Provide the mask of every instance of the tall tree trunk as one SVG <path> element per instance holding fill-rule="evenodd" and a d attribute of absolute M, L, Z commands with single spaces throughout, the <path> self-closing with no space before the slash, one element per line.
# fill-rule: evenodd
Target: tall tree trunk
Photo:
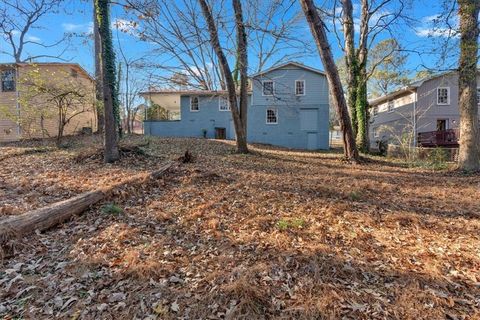
<path fill-rule="evenodd" d="M 355 51 L 354 34 L 353 6 L 351 0 L 342 0 L 343 11 L 342 22 L 344 31 L 345 47 L 345 60 L 347 71 L 347 102 L 352 124 L 353 135 L 356 137 L 358 126 L 356 110 L 357 100 L 357 77 L 358 63 Z"/>
<path fill-rule="evenodd" d="M 367 87 L 367 82 L 366 67 L 362 66 L 359 71 L 358 75 L 356 95 L 356 104 L 357 128 L 356 143 L 359 150 L 363 152 L 369 152 L 368 123 L 368 110 Z"/>
<path fill-rule="evenodd" d="M 95 66 L 95 103 L 97 118 L 97 133 L 103 134 L 104 130 L 104 115 L 103 100 L 102 77 L 101 54 L 101 42 L 99 32 L 94 32 L 94 50 L 95 60 L 94 58 Z M 96 11 L 94 5 L 94 30 L 98 30 L 98 20 L 96 17 Z"/>
<path fill-rule="evenodd" d="M 476 91 L 477 85 L 476 77 L 477 71 L 478 35 L 479 37 L 478 19 L 480 4 L 479 0 L 458 0 L 459 7 L 460 27 L 460 47 L 459 70 L 459 99 L 460 121 L 460 138 L 459 161 L 459 168 L 463 170 L 472 171 L 480 170 L 480 142 L 478 110 Z"/>
<path fill-rule="evenodd" d="M 118 108 L 118 97 L 116 96 L 115 57 L 112 41 L 110 25 L 109 8 L 109 0 L 95 0 L 96 16 L 98 20 L 98 28 L 94 32 L 98 32 L 101 43 L 101 57 L 102 75 L 103 101 L 105 116 L 104 151 L 104 162 L 109 163 L 119 160 L 119 155 L 115 111 L 115 104 Z"/>
<path fill-rule="evenodd" d="M 341 129 L 343 134 L 344 151 L 346 159 L 355 162 L 359 161 L 359 155 L 356 146 L 346 102 L 337 67 L 336 67 L 326 33 L 324 23 L 320 17 L 312 0 L 300 0 L 302 8 L 314 38 L 326 72 L 332 98 L 338 114 Z"/>
<path fill-rule="evenodd" d="M 248 153 L 246 130 L 247 103 L 245 98 L 240 100 L 240 108 L 238 107 L 239 103 L 237 99 L 236 87 L 229 64 L 221 47 L 215 22 L 212 15 L 211 10 L 206 0 L 199 0 L 208 28 L 210 35 L 212 46 L 218 58 L 218 61 L 221 68 L 228 94 L 228 99 L 230 104 L 233 121 L 235 126 L 237 150 L 238 153 Z M 242 18 L 241 5 L 238 0 L 233 0 L 236 18 L 237 36 L 243 32 L 245 34 L 243 23 L 239 27 L 238 20 Z M 245 50 L 245 52 L 237 56 L 243 56 L 246 60 L 246 36 L 244 40 L 237 39 L 237 42 L 243 44 L 236 49 L 239 50 Z M 247 67 L 245 60 L 240 68 L 240 70 Z M 245 116 L 244 122 L 242 119 L 242 115 Z M 237 29 L 243 27 L 243 31 Z M 246 94 L 241 90 L 240 94 Z"/>
<path fill-rule="evenodd" d="M 358 49 L 356 55 L 356 73 L 357 77 L 356 84 L 356 123 L 357 127 L 356 136 L 356 141 L 358 149 L 363 152 L 369 152 L 368 123 L 368 113 L 367 82 L 368 78 L 367 73 L 368 46 L 369 28 L 370 13 L 369 10 L 369 0 L 361 0 L 361 11 L 359 39 Z"/>

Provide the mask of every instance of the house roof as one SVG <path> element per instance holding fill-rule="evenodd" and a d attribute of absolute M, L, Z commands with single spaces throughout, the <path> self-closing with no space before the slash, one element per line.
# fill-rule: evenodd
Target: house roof
<path fill-rule="evenodd" d="M 22 62 L 18 63 L 0 63 L 0 66 L 8 66 L 10 67 L 15 65 L 16 66 L 27 66 L 31 65 L 46 66 L 69 66 L 77 68 L 78 70 L 91 80 L 94 81 L 94 79 L 81 65 L 77 63 L 61 62 L 34 62 L 30 63 L 26 62 Z"/>
<path fill-rule="evenodd" d="M 250 76 L 251 78 L 259 76 L 270 72 L 279 69 L 283 68 L 290 65 L 294 66 L 325 76 L 326 74 L 322 71 L 305 65 L 298 62 L 292 61 L 277 65 L 265 70 L 261 71 Z"/>
<path fill-rule="evenodd" d="M 371 105 L 377 105 L 407 93 L 415 91 L 418 87 L 422 86 L 425 82 L 431 80 L 456 72 L 455 70 L 448 71 L 429 76 L 416 81 L 412 82 L 406 86 L 401 88 L 386 95 L 370 100 L 369 103 Z"/>

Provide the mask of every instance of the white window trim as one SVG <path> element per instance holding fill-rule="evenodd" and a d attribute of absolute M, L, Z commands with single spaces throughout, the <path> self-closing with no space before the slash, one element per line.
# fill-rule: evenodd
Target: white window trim
<path fill-rule="evenodd" d="M 200 110 L 200 106 L 199 101 L 200 101 L 198 97 L 199 96 L 191 96 L 190 99 L 190 112 L 199 112 Z M 193 110 L 192 107 L 192 102 L 193 98 L 197 98 L 197 110 Z"/>
<path fill-rule="evenodd" d="M 224 112 L 226 112 L 231 111 L 231 107 L 230 104 L 229 99 L 222 96 L 219 96 L 219 103 L 218 105 L 219 111 Z M 223 99 L 227 100 L 227 103 L 228 109 L 221 109 L 221 100 Z"/>
<path fill-rule="evenodd" d="M 374 128 L 373 129 L 373 134 L 374 138 L 378 138 L 379 136 L 378 128 L 376 127 Z"/>
<path fill-rule="evenodd" d="M 277 125 L 278 123 L 279 117 L 278 113 L 278 109 L 277 108 L 273 108 L 269 107 L 271 108 L 267 108 L 265 112 L 266 120 L 265 120 L 267 125 Z M 275 112 L 276 118 L 276 122 L 268 122 L 268 110 L 273 110 Z"/>
<path fill-rule="evenodd" d="M 480 105 L 480 98 L 478 98 L 478 94 L 477 93 L 479 91 L 480 89 L 480 87 L 477 87 L 477 91 L 476 94 L 477 94 L 477 105 Z"/>
<path fill-rule="evenodd" d="M 450 105 L 450 87 L 437 87 L 436 93 L 437 105 Z M 439 103 L 439 90 L 442 89 L 447 89 L 447 103 Z"/>
<path fill-rule="evenodd" d="M 373 117 L 379 116 L 378 115 L 379 111 L 379 107 L 378 106 L 374 106 L 372 111 Z"/>
<path fill-rule="evenodd" d="M 305 96 L 306 94 L 306 81 L 304 80 L 295 80 L 295 95 L 298 96 Z M 303 94 L 297 94 L 297 82 L 303 82 Z"/>
<path fill-rule="evenodd" d="M 271 80 L 263 80 L 262 83 L 262 96 L 273 96 L 275 92 L 275 81 Z M 264 94 L 264 83 L 267 82 L 272 82 L 272 93 L 271 95 L 267 94 Z"/>
<path fill-rule="evenodd" d="M 389 113 L 393 113 L 394 111 L 395 105 L 393 100 L 389 100 L 387 103 L 387 112 Z M 390 111 L 390 108 L 390 104 L 392 104 L 392 107 Z"/>

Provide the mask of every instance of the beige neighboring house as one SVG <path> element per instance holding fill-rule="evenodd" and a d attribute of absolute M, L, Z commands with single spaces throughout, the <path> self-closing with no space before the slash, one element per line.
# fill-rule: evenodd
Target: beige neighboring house
<path fill-rule="evenodd" d="M 439 146 L 446 147 L 458 147 L 459 133 L 458 82 L 458 71 L 450 71 L 414 82 L 407 86 L 389 94 L 370 101 L 370 113 L 369 135 L 372 146 L 376 146 L 378 141 L 387 139 L 390 143 L 399 144 L 400 139 L 410 137 L 414 146 L 433 147 Z M 478 86 L 477 95 L 480 99 L 480 86 Z M 477 84 L 480 78 L 477 74 Z"/>
<path fill-rule="evenodd" d="M 0 111 L 0 142 L 15 141 L 26 138 L 56 137 L 58 130 L 58 117 L 52 116 L 45 119 L 33 119 L 32 122 L 33 129 L 27 133 L 23 131 L 20 123 L 5 115 L 5 111 L 15 115 L 22 119 L 22 99 L 30 88 L 27 84 L 22 83 L 19 79 L 24 79 L 33 71 L 38 72 L 40 77 L 43 77 L 49 81 L 62 81 L 74 80 L 89 96 L 91 93 L 91 102 L 86 106 L 81 106 L 87 110 L 73 117 L 64 130 L 64 135 L 72 135 L 87 130 L 95 131 L 96 127 L 96 117 L 94 105 L 94 80 L 79 64 L 73 63 L 0 63 Z M 59 75 L 58 79 L 52 79 L 52 74 Z M 56 108 L 52 105 L 52 114 L 56 112 Z M 40 101 L 39 105 L 45 105 L 46 101 Z M 72 77 L 66 80 L 65 77 Z"/>

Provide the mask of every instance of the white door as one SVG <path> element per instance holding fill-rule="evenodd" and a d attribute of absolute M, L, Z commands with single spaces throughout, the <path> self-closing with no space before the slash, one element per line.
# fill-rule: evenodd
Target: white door
<path fill-rule="evenodd" d="M 317 142 L 317 133 L 308 133 L 307 136 L 307 149 L 310 150 L 314 150 L 318 149 Z"/>

